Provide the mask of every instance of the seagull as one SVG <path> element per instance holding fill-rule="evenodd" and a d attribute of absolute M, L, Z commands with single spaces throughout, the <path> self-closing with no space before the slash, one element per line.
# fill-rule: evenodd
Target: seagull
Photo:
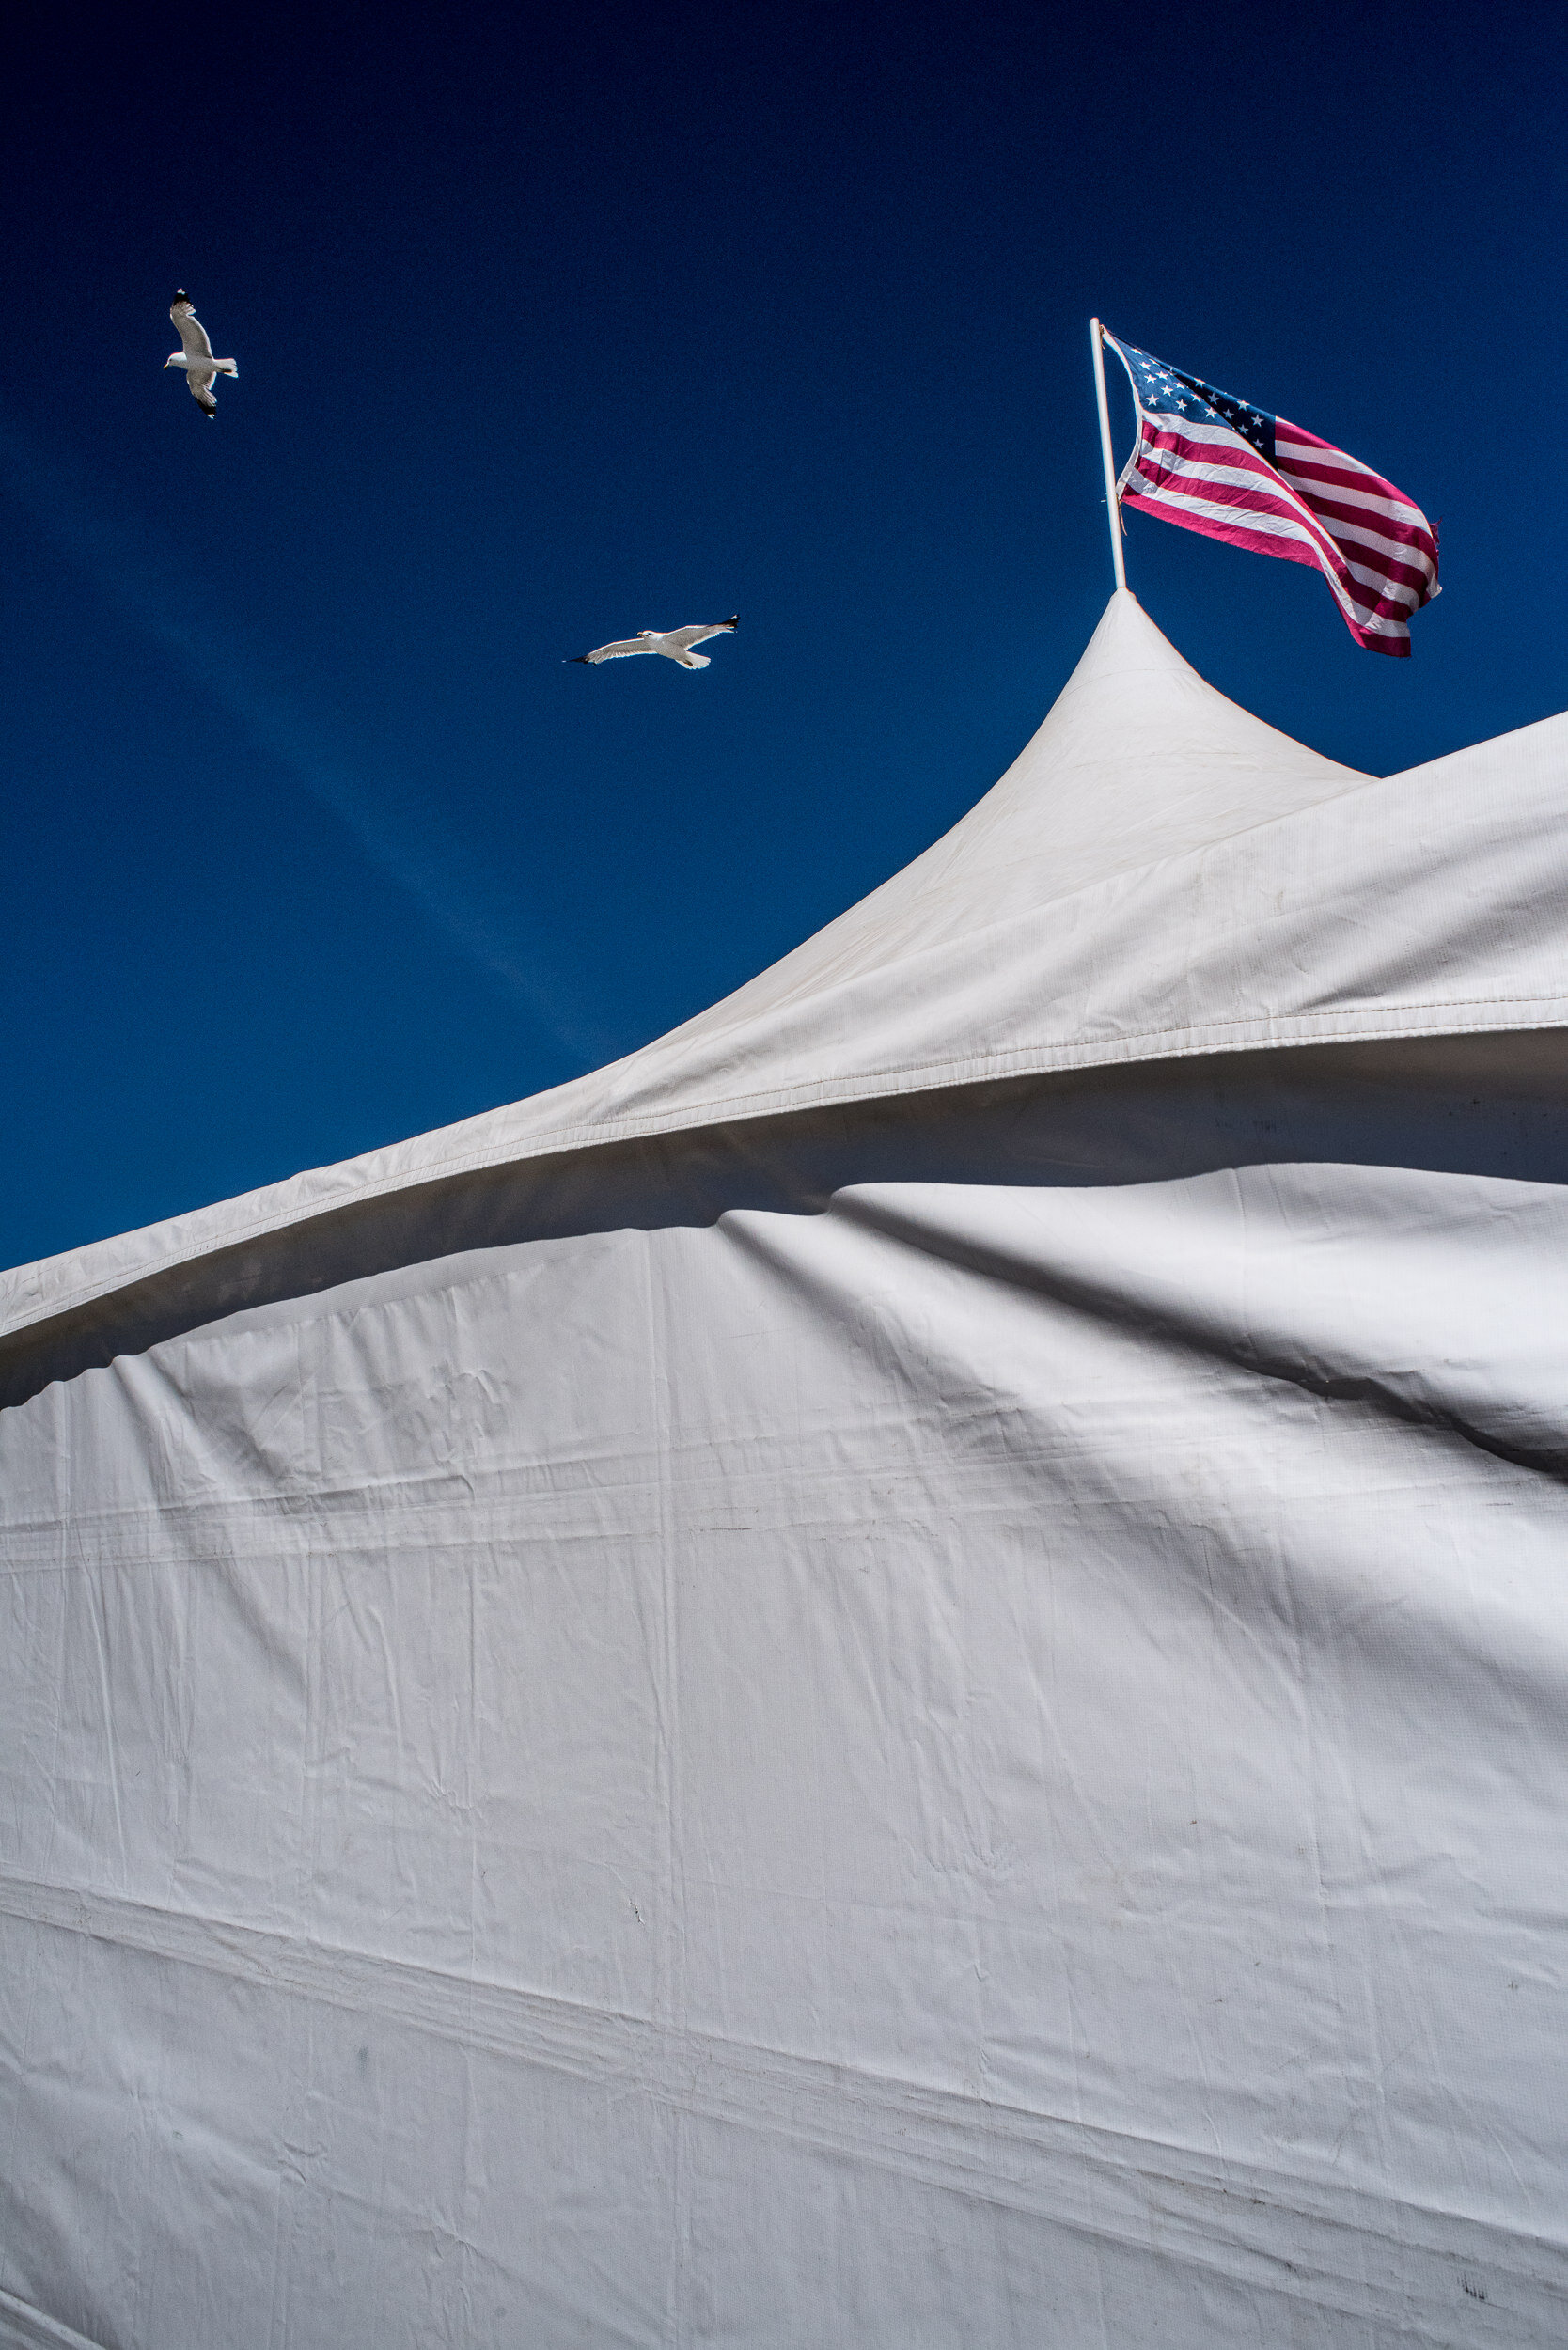
<path fill-rule="evenodd" d="M 188 388 L 210 420 L 215 420 L 216 404 L 212 386 L 219 373 L 238 378 L 237 363 L 231 358 L 214 358 L 206 330 L 195 317 L 193 306 L 183 290 L 178 291 L 168 313 L 180 337 L 182 349 L 169 355 L 165 368 L 178 368 L 187 372 Z"/>
<path fill-rule="evenodd" d="M 695 646 L 720 634 L 738 630 L 738 614 L 720 623 L 689 625 L 667 632 L 643 630 L 634 638 L 610 642 L 581 656 L 571 657 L 576 662 L 596 665 L 609 660 L 643 654 L 660 654 L 693 671 L 710 666 L 710 657 L 692 650 Z"/>

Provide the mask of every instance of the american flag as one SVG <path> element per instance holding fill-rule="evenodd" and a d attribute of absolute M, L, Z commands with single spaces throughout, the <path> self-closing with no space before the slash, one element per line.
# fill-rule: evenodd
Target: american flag
<path fill-rule="evenodd" d="M 1437 594 L 1437 538 L 1423 513 L 1392 484 L 1352 457 L 1281 417 L 1272 415 L 1120 341 L 1106 332 L 1104 337 L 1122 360 L 1133 384 L 1138 422 L 1137 442 L 1118 484 L 1119 498 L 1185 527 L 1267 555 L 1321 567 L 1356 641 L 1370 650 L 1399 657 L 1409 656 L 1409 616 Z"/>

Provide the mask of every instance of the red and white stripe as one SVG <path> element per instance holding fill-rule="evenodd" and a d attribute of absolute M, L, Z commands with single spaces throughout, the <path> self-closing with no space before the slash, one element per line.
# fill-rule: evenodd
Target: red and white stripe
<path fill-rule="evenodd" d="M 1263 554 L 1321 568 L 1353 634 L 1365 648 L 1394 656 L 1410 654 L 1409 617 L 1438 593 L 1436 539 L 1424 514 L 1390 483 L 1354 458 L 1282 418 L 1275 419 L 1277 465 L 1272 467 L 1250 443 L 1221 421 L 1147 414 L 1139 401 L 1137 443 L 1117 487 L 1122 500 L 1195 531 Z"/>

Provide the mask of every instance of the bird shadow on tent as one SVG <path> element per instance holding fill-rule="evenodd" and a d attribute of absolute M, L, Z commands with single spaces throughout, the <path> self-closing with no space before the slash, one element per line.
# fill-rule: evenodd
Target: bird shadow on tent
<path fill-rule="evenodd" d="M 1091 1187 L 1156 1183 L 1266 1163 L 1377 1166 L 1554 1183 L 1568 1183 L 1568 1031 L 1538 1030 L 1216 1054 L 936 1089 L 572 1150 L 440 1179 L 345 1205 L 158 1273 L 0 1340 L 0 1406 L 19 1404 L 49 1384 L 244 1311 L 312 1296 L 357 1279 L 481 1250 L 622 1230 L 712 1226 L 731 1210 L 819 1214 L 843 1188 L 883 1183 Z"/>

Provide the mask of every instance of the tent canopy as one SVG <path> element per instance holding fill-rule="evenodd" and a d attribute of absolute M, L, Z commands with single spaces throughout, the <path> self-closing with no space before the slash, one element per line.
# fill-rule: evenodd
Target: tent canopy
<path fill-rule="evenodd" d="M 1568 715 L 1377 782 L 1283 737 L 1207 685 L 1121 589 L 1043 724 L 999 782 L 947 836 L 870 896 L 729 997 L 627 1058 L 536 1097 L 150 1227 L 0 1275 L 0 1371 L 72 1344 L 72 1315 L 126 1292 L 125 1329 L 137 1329 L 146 1286 L 186 1267 L 181 1311 L 202 1314 L 287 1292 L 290 1231 L 399 1193 L 424 1193 L 406 1219 L 427 1230 L 431 1184 L 538 1158 L 726 1123 L 1035 1074 L 1260 1047 L 1556 1027 L 1568 1016 L 1559 913 L 1568 877 L 1568 844 L 1557 821 Z M 317 1232 L 297 1255 L 348 1270 L 369 1264 Z M 387 1261 L 401 1261 L 404 1219 L 380 1222 Z M 97 1360 L 118 1322 L 112 1309 L 89 1317 Z"/>
<path fill-rule="evenodd" d="M 871 2345 L 873 2350 L 1407 2350 L 1414 2343 L 1544 2347 L 1567 2336 L 1568 1462 L 1561 1333 L 1568 1324 L 1568 720 L 1374 782 L 1294 745 L 1210 691 L 1121 594 L 1053 713 L 996 790 L 914 866 L 727 1001 L 634 1056 L 529 1103 L 6 1276 L 0 1366 L 0 2343 L 34 2350 L 524 2350 L 524 2345 Z"/>

